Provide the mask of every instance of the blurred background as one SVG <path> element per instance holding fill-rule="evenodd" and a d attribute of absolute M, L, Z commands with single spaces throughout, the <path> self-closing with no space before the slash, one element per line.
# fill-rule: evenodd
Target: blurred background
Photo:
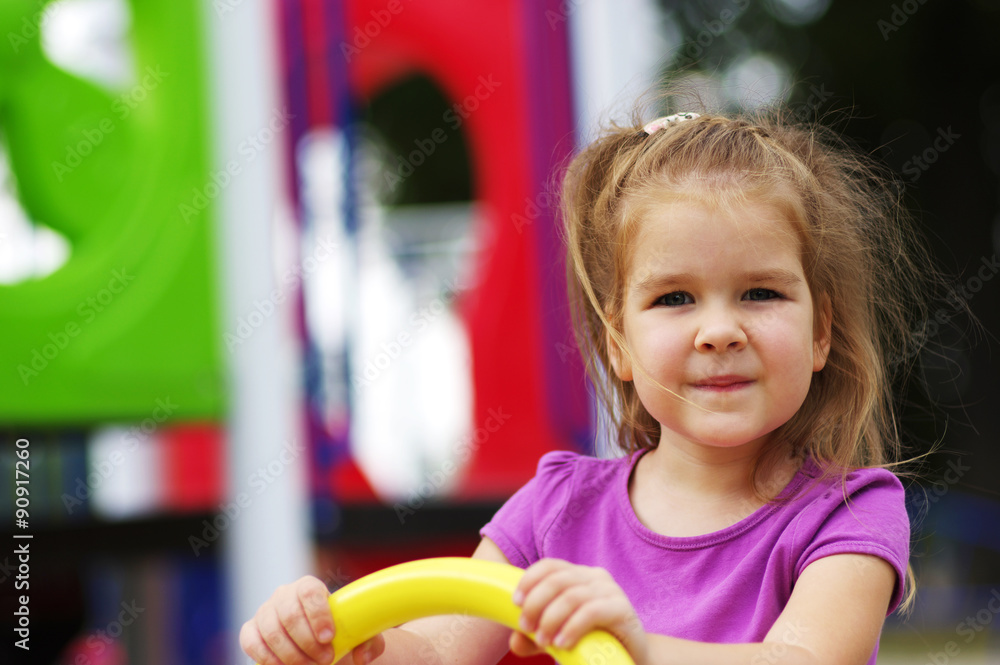
<path fill-rule="evenodd" d="M 30 652 L 17 648 L 10 628 L 0 650 L 2 662 L 89 665 L 210 665 L 239 662 L 237 628 L 277 586 L 312 572 L 334 589 L 384 566 L 416 558 L 471 554 L 483 523 L 533 473 L 540 454 L 558 448 L 608 455 L 570 329 L 554 206 L 558 167 L 606 120 L 625 117 L 635 98 L 666 78 L 682 81 L 712 105 L 736 110 L 785 101 L 801 120 L 824 119 L 892 169 L 954 288 L 913 331 L 928 342 L 911 379 L 900 386 L 902 423 L 910 454 L 940 446 L 908 489 L 920 594 L 910 617 L 891 617 L 883 635 L 880 663 L 1000 663 L 995 608 L 1000 607 L 1000 364 L 997 360 L 1000 228 L 1000 3 L 995 0 L 852 2 L 827 0 L 575 1 L 536 0 L 4 0 L 0 10 L 0 511 L 2 620 L 9 623 L 30 583 Z M 30 463 L 29 495 L 17 490 L 18 453 Z M 20 569 L 14 548 L 30 541 L 30 570 Z M 957 298 L 967 302 L 982 326 L 972 326 Z"/>

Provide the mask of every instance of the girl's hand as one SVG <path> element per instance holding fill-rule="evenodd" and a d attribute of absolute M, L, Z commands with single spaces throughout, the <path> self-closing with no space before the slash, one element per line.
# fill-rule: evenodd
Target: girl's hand
<path fill-rule="evenodd" d="M 586 634 L 594 629 L 603 629 L 616 637 L 628 651 L 637 665 L 648 663 L 648 646 L 646 634 L 634 609 L 625 594 L 605 569 L 574 565 L 558 559 L 543 559 L 529 567 L 523 576 L 514 594 L 514 603 L 522 607 L 521 631 L 536 633 L 537 646 L 525 634 L 515 631 L 510 638 L 510 649 L 518 656 L 533 655 L 550 644 L 569 650 Z"/>
<path fill-rule="evenodd" d="M 254 618 L 244 624 L 240 633 L 240 644 L 243 651 L 261 665 L 331 665 L 334 656 L 332 645 L 334 626 L 328 602 L 329 593 L 324 583 L 316 577 L 306 576 L 289 585 L 281 586 L 257 611 Z M 354 665 L 364 665 L 383 652 L 385 639 L 380 635 L 354 648 L 352 652 Z"/>

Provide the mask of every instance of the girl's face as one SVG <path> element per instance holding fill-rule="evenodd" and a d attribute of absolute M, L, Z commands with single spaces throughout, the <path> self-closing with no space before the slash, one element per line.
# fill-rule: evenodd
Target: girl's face
<path fill-rule="evenodd" d="M 624 335 L 635 360 L 655 380 L 685 400 L 659 389 L 609 343 L 614 370 L 621 380 L 633 381 L 642 404 L 661 425 L 660 444 L 730 448 L 748 445 L 757 451 L 770 433 L 789 420 L 804 402 L 813 373 L 823 368 L 829 350 L 830 306 L 823 307 L 821 330 L 814 330 L 814 306 L 800 259 L 800 242 L 791 222 L 773 205 L 754 199 L 745 208 L 730 212 L 696 201 L 661 203 L 648 207 L 635 241 L 623 312 Z"/>

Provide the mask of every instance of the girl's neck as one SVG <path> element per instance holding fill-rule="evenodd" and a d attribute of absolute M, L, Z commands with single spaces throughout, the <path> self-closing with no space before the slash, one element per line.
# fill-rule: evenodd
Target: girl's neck
<path fill-rule="evenodd" d="M 744 519 L 764 505 L 750 482 L 750 472 L 757 450 L 717 449 L 697 449 L 693 451 L 662 443 L 659 447 L 644 455 L 637 466 L 629 490 L 630 498 L 637 517 L 651 530 L 670 536 L 695 536 L 723 529 Z M 778 464 L 758 488 L 771 500 L 793 479 L 799 465 L 790 458 Z"/>
<path fill-rule="evenodd" d="M 699 446 L 677 446 L 662 442 L 659 446 L 648 454 L 645 462 L 648 478 L 658 485 L 669 488 L 672 494 L 706 499 L 753 495 L 753 489 L 750 483 L 750 472 L 755 458 L 759 451 L 759 446 L 741 446 L 737 448 L 711 448 Z"/>

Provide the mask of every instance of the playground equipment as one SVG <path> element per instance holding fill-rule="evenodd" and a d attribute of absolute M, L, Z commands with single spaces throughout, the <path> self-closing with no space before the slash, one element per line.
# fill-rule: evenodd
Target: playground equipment
<path fill-rule="evenodd" d="M 514 566 L 495 562 L 453 557 L 418 560 L 398 565 L 373 573 L 343 587 L 328 598 L 335 625 L 334 649 L 336 662 L 358 645 L 387 629 L 417 618 L 447 614 L 465 614 L 492 620 L 516 630 L 521 610 L 512 601 L 512 595 L 524 571 Z M 562 665 L 633 665 L 632 659 L 619 641 L 605 631 L 595 630 L 583 637 L 573 649 L 565 650 L 549 646 L 545 650 Z"/>

